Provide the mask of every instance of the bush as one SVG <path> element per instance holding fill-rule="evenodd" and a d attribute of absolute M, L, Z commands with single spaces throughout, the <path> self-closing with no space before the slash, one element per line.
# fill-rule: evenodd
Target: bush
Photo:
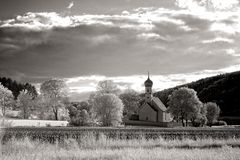
<path fill-rule="evenodd" d="M 193 126 L 196 127 L 202 127 L 206 124 L 207 120 L 206 116 L 204 115 L 199 115 L 192 123 Z"/>
<path fill-rule="evenodd" d="M 218 119 L 226 122 L 227 122 L 228 125 L 239 125 L 240 123 L 240 117 L 221 117 Z"/>
<path fill-rule="evenodd" d="M 224 121 L 217 121 L 213 123 L 212 126 L 227 126 L 227 123 Z"/>
<path fill-rule="evenodd" d="M 52 124 L 48 123 L 47 122 L 46 127 L 51 127 L 51 125 Z"/>
<path fill-rule="evenodd" d="M 135 114 L 132 114 L 129 118 L 129 120 L 139 120 L 139 115 Z"/>

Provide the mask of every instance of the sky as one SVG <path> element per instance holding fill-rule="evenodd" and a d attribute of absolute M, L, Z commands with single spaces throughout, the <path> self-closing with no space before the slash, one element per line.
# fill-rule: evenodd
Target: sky
<path fill-rule="evenodd" d="M 157 91 L 203 78 L 223 73 L 231 72 L 240 70 L 239 36 L 240 30 L 240 0 L 131 0 L 50 0 L 46 1 L 32 0 L 9 0 L 0 2 L 0 76 L 10 77 L 21 82 L 30 82 L 38 87 L 44 81 L 53 78 L 60 78 L 65 79 L 72 96 L 76 99 L 86 98 L 89 92 L 95 91 L 96 86 L 99 81 L 109 79 L 114 81 L 122 89 L 130 88 L 142 92 L 144 88 L 143 84 L 147 77 L 148 70 L 154 83 L 153 89 Z"/>

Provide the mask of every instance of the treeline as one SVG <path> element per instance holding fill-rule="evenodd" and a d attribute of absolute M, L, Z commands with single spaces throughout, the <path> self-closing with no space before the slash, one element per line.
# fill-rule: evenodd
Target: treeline
<path fill-rule="evenodd" d="M 20 91 L 25 90 L 26 90 L 32 94 L 32 95 L 36 97 L 37 96 L 37 92 L 35 86 L 32 85 L 28 83 L 22 84 L 24 83 L 18 83 L 17 81 L 10 79 L 12 78 L 0 77 L 0 82 L 3 86 L 7 88 L 11 91 L 12 91 L 12 93 L 14 97 L 14 99 L 18 99 L 17 98 L 20 93 Z"/>
<path fill-rule="evenodd" d="M 133 114 L 136 114 L 138 109 L 140 97 L 139 97 L 137 92 L 129 89 L 123 92 L 119 88 L 113 81 L 109 80 L 100 81 L 97 86 L 95 92 L 92 92 L 87 101 L 77 102 L 70 102 L 69 97 L 69 89 L 67 86 L 65 81 L 61 79 L 52 79 L 43 82 L 40 86 L 40 91 L 38 96 L 34 97 L 32 93 L 25 89 L 21 90 L 19 94 L 15 100 L 11 90 L 1 84 L 0 85 L 0 117 L 30 119 L 53 120 L 68 120 L 70 123 L 70 125 L 79 126 L 117 126 L 122 125 L 123 118 L 127 118 Z"/>
<path fill-rule="evenodd" d="M 157 92 L 153 95 L 159 97 L 166 106 L 167 106 L 169 99 L 169 95 L 171 95 L 173 91 L 182 87 L 187 87 L 195 90 L 197 93 L 198 98 L 204 103 L 209 102 L 215 102 L 220 107 L 221 111 L 220 116 L 240 116 L 240 100 L 239 96 L 240 90 L 240 71 L 236 72 L 224 74 L 202 79 L 195 82 L 190 83 L 172 88 L 163 90 L 164 91 Z"/>

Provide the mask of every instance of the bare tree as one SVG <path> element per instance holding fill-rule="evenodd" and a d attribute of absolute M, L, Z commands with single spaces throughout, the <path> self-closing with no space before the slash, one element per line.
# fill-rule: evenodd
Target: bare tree
<path fill-rule="evenodd" d="M 11 108 L 14 101 L 14 98 L 12 92 L 6 88 L 0 83 L 0 105 L 3 117 L 5 117 L 6 113 L 7 110 Z"/>

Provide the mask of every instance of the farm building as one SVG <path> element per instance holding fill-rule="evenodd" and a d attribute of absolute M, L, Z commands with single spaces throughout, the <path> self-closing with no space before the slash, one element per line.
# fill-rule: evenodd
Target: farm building
<path fill-rule="evenodd" d="M 142 121 L 155 122 L 164 123 L 169 122 L 171 121 L 171 117 L 169 113 L 165 112 L 168 110 L 158 97 L 153 97 L 152 90 L 153 83 L 150 79 L 148 73 L 148 78 L 145 82 L 144 84 L 145 86 L 145 96 L 144 103 L 140 106 L 139 113 L 139 120 Z"/>

